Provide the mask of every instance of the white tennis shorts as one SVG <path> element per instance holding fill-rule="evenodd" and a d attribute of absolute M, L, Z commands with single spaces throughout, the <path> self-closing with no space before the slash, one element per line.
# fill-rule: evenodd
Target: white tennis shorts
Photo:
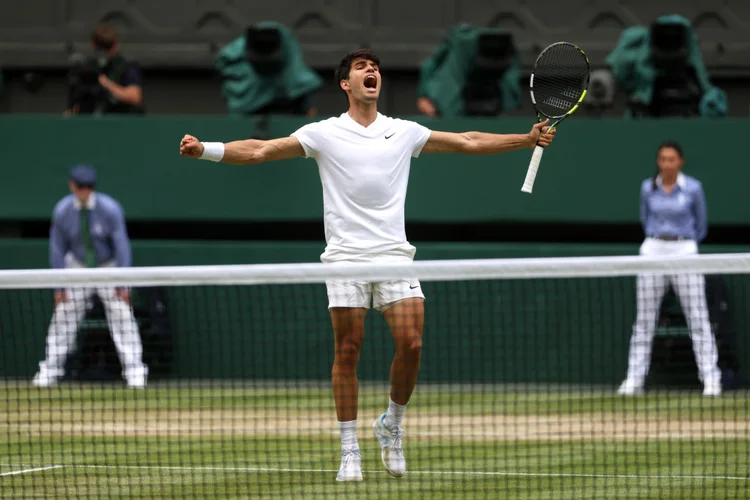
<path fill-rule="evenodd" d="M 359 281 L 326 281 L 329 303 L 329 308 L 338 307 L 361 308 L 368 308 L 372 307 L 382 312 L 398 302 L 408 298 L 425 298 L 418 279 L 410 279 L 402 280 L 370 283 Z"/>

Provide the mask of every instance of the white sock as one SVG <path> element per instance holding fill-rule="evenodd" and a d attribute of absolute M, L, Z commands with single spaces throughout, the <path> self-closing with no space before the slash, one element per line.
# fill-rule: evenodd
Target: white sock
<path fill-rule="evenodd" d="M 400 425 L 406 410 L 407 405 L 400 405 L 390 400 L 388 409 L 383 424 L 389 429 L 395 429 Z"/>
<path fill-rule="evenodd" d="M 338 422 L 339 427 L 341 436 L 341 445 L 342 449 L 359 449 L 356 434 L 356 426 L 357 420 L 345 422 Z"/>

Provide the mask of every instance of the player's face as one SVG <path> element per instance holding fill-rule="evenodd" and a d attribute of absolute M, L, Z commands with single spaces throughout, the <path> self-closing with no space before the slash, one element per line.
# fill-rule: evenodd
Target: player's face
<path fill-rule="evenodd" d="M 378 66 L 373 62 L 363 58 L 358 58 L 352 62 L 349 74 L 349 79 L 343 82 L 342 85 L 346 85 L 345 90 L 349 90 L 354 100 L 369 103 L 376 102 L 379 96 L 381 85 L 381 77 Z"/>
<path fill-rule="evenodd" d="M 679 153 L 674 148 L 666 147 L 660 150 L 658 154 L 657 161 L 658 167 L 661 172 L 668 175 L 671 174 L 676 174 L 681 168 L 683 164 L 683 160 Z"/>

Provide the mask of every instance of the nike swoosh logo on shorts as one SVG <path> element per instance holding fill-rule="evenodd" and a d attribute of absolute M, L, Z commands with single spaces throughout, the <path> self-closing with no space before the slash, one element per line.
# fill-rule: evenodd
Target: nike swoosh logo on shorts
<path fill-rule="evenodd" d="M 420 288 L 419 287 L 419 285 L 415 286 L 411 286 L 410 284 L 409 288 L 412 289 Z"/>
<path fill-rule="evenodd" d="M 385 135 L 385 139 L 388 139 L 394 135 L 396 134 L 394 133 L 393 133 L 389 135 Z"/>

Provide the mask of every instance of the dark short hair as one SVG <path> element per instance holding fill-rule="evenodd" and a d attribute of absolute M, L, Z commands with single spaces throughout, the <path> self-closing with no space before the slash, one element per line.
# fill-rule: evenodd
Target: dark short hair
<path fill-rule="evenodd" d="M 118 34 L 115 28 L 108 24 L 100 23 L 95 26 L 92 32 L 91 37 L 92 43 L 98 48 L 105 50 L 110 50 L 119 40 Z"/>
<path fill-rule="evenodd" d="M 657 155 L 664 149 L 671 149 L 675 150 L 680 158 L 684 158 L 683 150 L 681 146 L 678 142 L 669 140 L 671 141 L 666 141 L 662 143 L 659 147 L 657 151 Z"/>
<path fill-rule="evenodd" d="M 348 53 L 343 59 L 342 59 L 335 72 L 336 84 L 339 85 L 342 80 L 347 80 L 349 77 L 352 62 L 360 58 L 370 61 L 379 66 L 380 64 L 380 58 L 370 49 L 359 49 Z"/>
<path fill-rule="evenodd" d="M 657 152 L 657 156 L 662 150 L 667 149 L 671 149 L 675 151 L 681 159 L 684 159 L 684 155 L 683 150 L 680 144 L 675 141 L 669 140 L 664 142 L 658 147 Z M 652 179 L 652 190 L 655 191 L 658 189 L 657 180 L 660 174 L 660 169 L 659 171 L 658 165 L 656 171 Z"/>

